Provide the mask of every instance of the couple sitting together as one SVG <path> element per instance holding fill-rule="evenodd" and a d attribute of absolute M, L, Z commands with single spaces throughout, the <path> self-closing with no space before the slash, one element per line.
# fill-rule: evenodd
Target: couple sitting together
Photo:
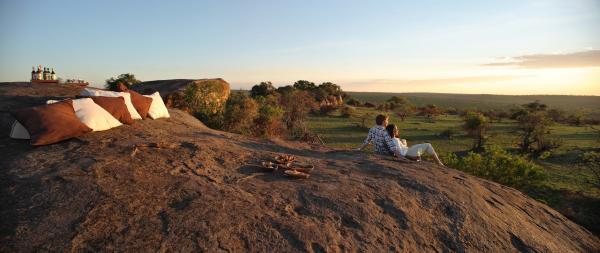
<path fill-rule="evenodd" d="M 423 153 L 427 153 L 434 157 L 438 164 L 443 165 L 434 149 L 430 143 L 426 143 L 418 144 L 408 147 L 406 140 L 399 138 L 399 131 L 396 125 L 392 124 L 388 125 L 388 116 L 379 114 L 376 118 L 376 125 L 370 129 L 368 135 L 363 145 L 357 149 L 361 150 L 373 141 L 374 145 L 374 149 L 375 153 L 387 155 L 392 155 L 399 158 L 404 157 L 413 160 L 420 160 L 420 158 Z"/>

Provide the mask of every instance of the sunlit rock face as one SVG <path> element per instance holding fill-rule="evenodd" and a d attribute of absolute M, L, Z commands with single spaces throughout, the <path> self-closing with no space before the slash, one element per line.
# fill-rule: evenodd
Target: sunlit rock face
<path fill-rule="evenodd" d="M 167 107 L 177 108 L 192 113 L 197 113 L 209 115 L 218 113 L 223 110 L 226 101 L 230 93 L 230 85 L 224 80 L 220 78 L 214 79 L 178 79 L 150 81 L 141 83 L 132 89 L 145 94 L 149 94 L 158 90 L 165 101 Z"/>

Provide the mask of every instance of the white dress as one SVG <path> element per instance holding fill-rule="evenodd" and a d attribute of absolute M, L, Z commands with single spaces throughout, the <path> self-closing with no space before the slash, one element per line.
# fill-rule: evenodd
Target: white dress
<path fill-rule="evenodd" d="M 425 152 L 433 155 L 434 151 L 432 145 L 429 143 L 423 143 L 414 145 L 410 147 L 409 148 L 405 139 L 393 138 L 393 141 L 402 156 L 416 157 L 420 157 Z"/>

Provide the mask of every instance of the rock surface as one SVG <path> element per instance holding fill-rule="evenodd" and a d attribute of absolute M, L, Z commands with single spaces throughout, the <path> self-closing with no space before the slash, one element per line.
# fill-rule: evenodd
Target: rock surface
<path fill-rule="evenodd" d="M 597 252 L 600 248 L 600 240 L 589 232 L 550 208 L 513 189 L 426 162 L 400 162 L 386 157 L 359 152 L 334 150 L 317 145 L 251 138 L 209 129 L 190 115 L 180 110 L 171 110 L 171 119 L 147 120 L 51 145 L 33 148 L 26 141 L 12 140 L 3 135 L 0 144 L 1 215 L 0 234 L 0 252 L 66 251 L 189 252 L 203 251 L 264 252 L 356 252 Z M 292 180 L 279 173 L 265 172 L 251 165 L 279 154 L 294 154 L 300 162 L 315 164 L 316 168 L 309 179 Z M 2 90 L 4 98 L 16 98 Z M 2 100 L 0 108 L 11 107 Z"/>

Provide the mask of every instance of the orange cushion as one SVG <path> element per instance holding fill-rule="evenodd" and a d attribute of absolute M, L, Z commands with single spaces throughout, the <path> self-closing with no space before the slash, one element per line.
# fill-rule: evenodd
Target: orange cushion
<path fill-rule="evenodd" d="M 72 100 L 66 100 L 60 102 L 16 110 L 10 113 L 29 131 L 31 138 L 30 143 L 35 146 L 55 143 L 64 140 L 80 136 L 93 130 L 83 124 L 76 115 L 73 107 Z"/>
<path fill-rule="evenodd" d="M 90 97 L 93 101 L 104 109 L 123 124 L 132 124 L 134 121 L 131 116 L 128 110 L 123 97 L 112 97 L 98 96 Z"/>
<path fill-rule="evenodd" d="M 142 95 L 141 94 L 129 89 L 123 84 L 119 83 L 117 89 L 117 91 L 130 93 L 132 102 L 133 105 L 142 118 L 142 119 L 146 119 L 148 115 L 148 112 L 152 103 L 152 98 L 147 97 Z"/>

